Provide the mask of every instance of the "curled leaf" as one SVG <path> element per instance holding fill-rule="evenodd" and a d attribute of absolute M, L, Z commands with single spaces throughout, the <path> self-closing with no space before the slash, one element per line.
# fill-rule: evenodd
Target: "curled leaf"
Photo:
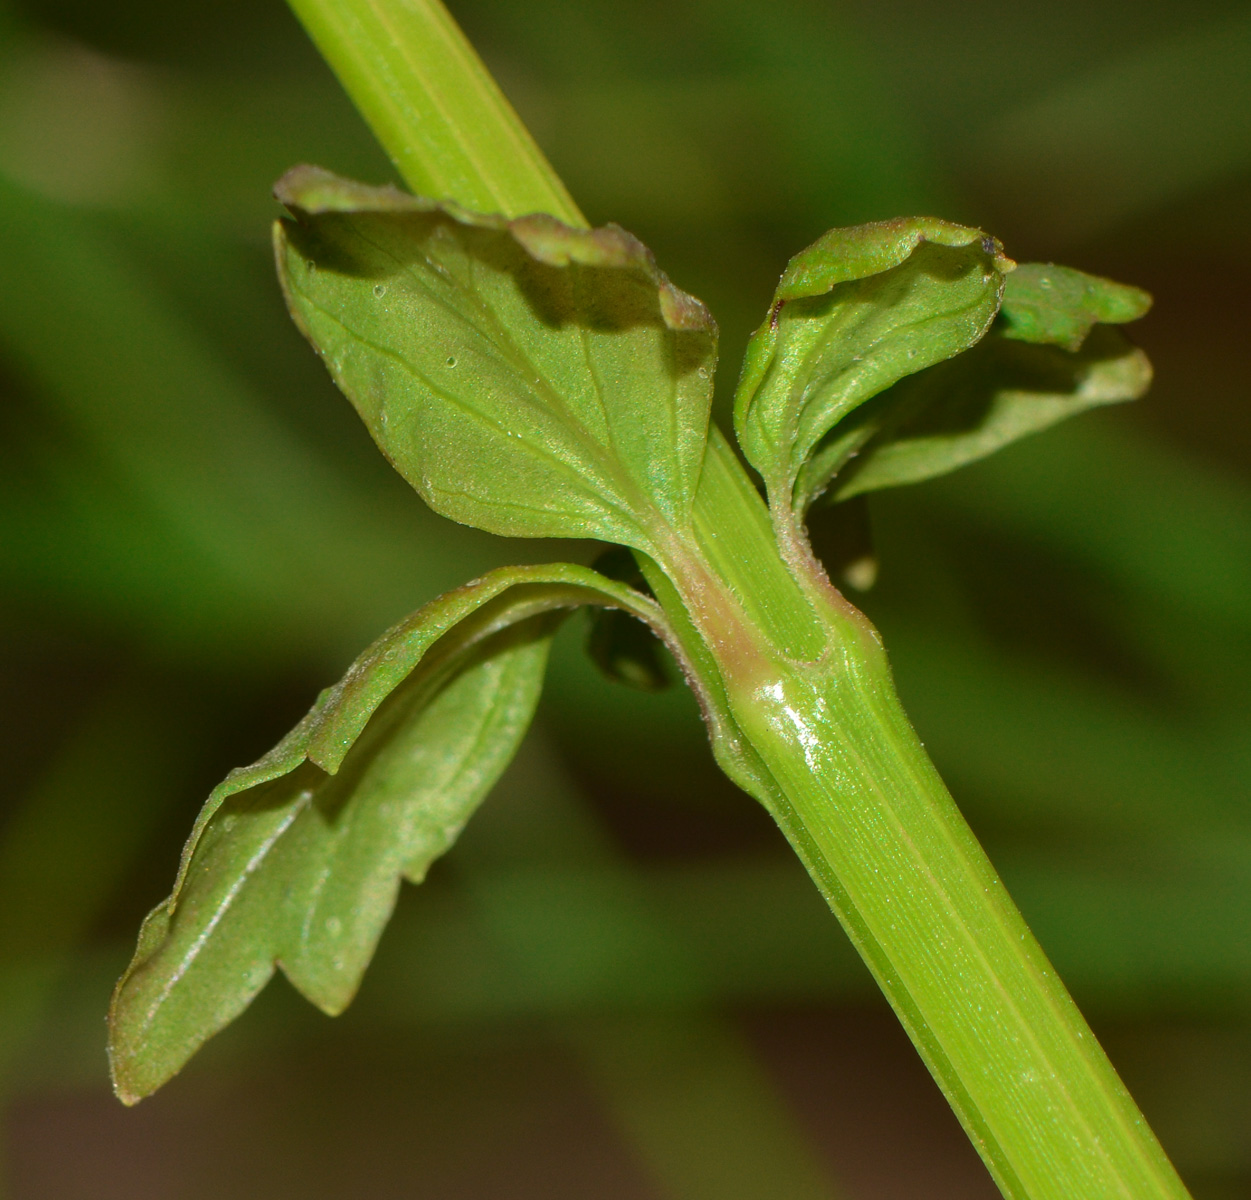
<path fill-rule="evenodd" d="M 802 514 L 829 478 L 821 464 L 809 465 L 809 458 L 828 433 L 857 408 L 903 378 L 966 350 L 985 334 L 998 311 L 1006 273 L 1014 266 L 994 239 L 977 230 L 929 218 L 911 218 L 831 231 L 791 261 L 779 284 L 770 313 L 750 341 L 735 401 L 735 425 L 743 452 L 764 478 L 772 505 Z"/>
<path fill-rule="evenodd" d="M 687 522 L 703 459 L 716 354 L 716 325 L 701 303 L 672 286 L 643 245 L 618 226 L 576 230 L 542 214 L 508 220 L 340 179 L 316 168 L 301 167 L 281 179 L 275 192 L 293 216 L 275 226 L 277 265 L 291 312 L 394 465 L 438 513 L 504 536 L 590 536 L 650 551 Z"/>
<path fill-rule="evenodd" d="M 500 570 L 438 599 L 382 636 L 276 748 L 250 767 L 235 771 L 211 794 L 188 841 L 172 894 L 145 919 L 133 961 L 117 986 L 110 1013 L 110 1059 L 116 1091 L 129 1104 L 147 1095 L 176 1073 L 202 1043 L 240 1014 L 279 966 L 302 994 L 328 1013 L 338 1013 L 351 1001 L 391 912 L 402 876 L 419 883 L 432 861 L 445 852 L 510 760 L 537 704 L 551 635 L 568 610 L 585 603 L 619 606 L 659 621 L 647 598 L 583 567 L 559 565 Z"/>
<path fill-rule="evenodd" d="M 834 502 L 881 488 L 925 480 L 970 464 L 1017 440 L 1091 408 L 1138 398 L 1148 389 L 1152 375 L 1149 359 L 1109 325 L 1138 319 L 1150 308 L 1150 296 L 1142 290 L 1051 264 L 1024 264 L 1008 275 L 1001 312 L 991 333 L 968 352 L 903 380 L 867 404 L 838 426 L 812 456 L 808 469 Z"/>
<path fill-rule="evenodd" d="M 1143 317 L 1151 306 L 1151 296 L 1143 290 L 1065 267 L 1048 264 L 1021 264 L 1007 280 L 1001 313 L 1002 336 L 1025 342 L 1057 345 L 1070 352 L 1078 351 L 1095 324 L 1122 324 Z"/>
<path fill-rule="evenodd" d="M 1147 356 L 1112 328 L 1097 325 L 1076 353 L 1055 346 L 1031 344 L 995 335 L 960 357 L 904 382 L 862 412 L 845 437 L 868 443 L 839 475 L 829 495 L 835 502 L 885 487 L 924 481 L 979 460 L 1010 443 L 1092 408 L 1134 399 L 1144 394 L 1153 376 Z"/>

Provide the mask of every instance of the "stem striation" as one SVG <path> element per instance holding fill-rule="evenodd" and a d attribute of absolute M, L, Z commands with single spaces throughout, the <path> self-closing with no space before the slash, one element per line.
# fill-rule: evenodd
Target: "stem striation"
<path fill-rule="evenodd" d="M 734 760 L 753 764 L 750 773 L 722 764 L 770 810 L 870 968 L 1006 1197 L 1185 1197 L 1185 1188 L 954 803 L 901 707 L 878 632 L 825 581 L 790 579 L 789 595 L 780 586 L 779 572 L 759 568 L 773 542 L 763 504 L 736 459 L 713 446 L 698 503 L 697 527 L 733 530 L 739 553 L 719 553 L 713 578 L 674 571 L 682 603 L 718 673 L 718 689 L 738 743 Z M 772 610 L 769 624 L 749 617 L 737 597 L 764 594 Z M 796 652 L 818 630 L 825 645 L 815 658 Z M 753 502 L 759 511 L 755 523 L 730 519 Z"/>
<path fill-rule="evenodd" d="M 641 563 L 673 629 L 673 645 L 703 703 L 719 761 L 730 775 L 768 807 L 863 956 L 1004 1193 L 1015 1200 L 1182 1200 L 1188 1193 L 1022 918 L 944 786 L 898 701 L 880 638 L 869 622 L 835 590 L 808 552 L 780 552 L 767 510 L 733 449 L 713 428 L 690 529 L 679 531 L 662 561 Z M 508 216 L 544 210 L 572 224 L 586 224 L 573 201 L 439 0 L 289 0 L 413 190 Z"/>

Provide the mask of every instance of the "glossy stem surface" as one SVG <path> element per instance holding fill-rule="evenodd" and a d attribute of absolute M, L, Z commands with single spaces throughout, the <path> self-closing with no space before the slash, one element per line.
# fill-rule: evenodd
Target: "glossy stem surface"
<path fill-rule="evenodd" d="M 677 580 L 683 604 L 718 675 L 717 686 L 750 773 L 727 768 L 769 808 L 876 978 L 1005 1195 L 1020 1198 L 1186 1197 L 1184 1186 L 1008 894 L 948 792 L 902 709 L 877 631 L 820 576 L 797 580 L 779 556 L 763 503 L 728 447 L 718 437 L 710 451 L 695 515 L 697 535 L 717 582 Z M 768 621 L 749 612 L 767 596 Z M 707 593 L 720 587 L 724 597 L 710 603 Z"/>
<path fill-rule="evenodd" d="M 664 565 L 644 564 L 705 707 L 721 765 L 772 812 L 874 974 L 1006 1196 L 1032 1200 L 1177 1200 L 1188 1193 L 1007 894 L 935 770 L 898 702 L 878 633 L 827 582 L 815 564 L 780 554 L 765 507 L 733 450 L 714 427 L 690 531 Z M 438 0 L 290 0 L 293 7 L 413 190 L 510 216 L 543 209 L 573 224 L 585 224 L 575 204 Z"/>

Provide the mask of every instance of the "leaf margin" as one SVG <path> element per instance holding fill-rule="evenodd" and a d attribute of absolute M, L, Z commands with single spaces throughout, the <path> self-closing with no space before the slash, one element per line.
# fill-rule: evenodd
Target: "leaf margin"
<path fill-rule="evenodd" d="M 677 287 L 659 267 L 650 249 L 614 222 L 594 229 L 567 225 L 544 212 L 511 217 L 473 212 L 454 202 L 410 195 L 390 185 L 378 187 L 343 178 L 323 168 L 304 165 L 290 169 L 275 185 L 274 194 L 291 215 L 273 223 L 273 247 L 280 283 L 290 316 L 359 413 L 384 455 L 436 513 L 502 536 L 574 537 L 589 536 L 630 545 L 654 557 L 672 535 L 655 527 L 653 514 L 675 529 L 689 521 L 707 444 L 718 343 L 717 323 L 702 302 Z M 493 409 L 485 410 L 485 424 L 499 424 L 492 437 L 522 437 L 521 446 L 534 463 L 545 457 L 563 466 L 571 496 L 580 493 L 575 516 L 547 504 L 477 496 L 472 489 L 440 486 L 429 469 L 421 470 L 393 429 L 386 435 L 387 416 L 371 411 L 381 402 L 373 389 L 353 382 L 342 369 L 342 355 L 328 353 L 307 312 L 317 309 L 302 296 L 292 262 L 303 258 L 296 232 L 316 235 L 318 219 L 330 216 L 400 216 L 407 214 L 442 219 L 455 229 L 482 231 L 508 238 L 526 261 L 547 268 L 579 267 L 631 277 L 653 295 L 662 326 L 671 334 L 700 338 L 696 371 L 689 342 L 680 350 L 671 343 L 664 352 L 673 375 L 672 441 L 665 444 L 665 454 L 635 460 L 612 451 L 584 456 L 577 471 L 551 452 L 554 431 L 587 449 L 586 431 L 576 416 L 546 429 L 547 453 L 537 452 L 532 429 L 524 434 Z M 518 382 L 527 390 L 532 383 L 559 396 L 559 387 L 539 374 Z M 450 285 L 453 277 L 439 262 L 422 253 L 426 266 Z M 408 365 L 404 355 L 357 338 L 355 342 Z M 587 351 L 586 371 L 597 390 L 604 385 Z M 448 410 L 446 405 L 421 404 L 427 421 Z M 417 389 L 437 396 L 440 389 L 426 381 Z M 664 486 L 657 486 L 656 463 L 664 463 Z M 478 335 L 490 341 L 482 326 L 475 326 Z M 321 314 L 340 322 L 336 311 Z M 308 261 L 309 278 L 318 264 Z M 535 313 L 536 325 L 548 319 Z M 354 331 L 344 324 L 350 342 Z"/>
<path fill-rule="evenodd" d="M 997 296 L 982 325 L 960 350 L 975 344 L 990 329 L 1003 294 L 1004 280 L 1017 266 L 1004 252 L 999 240 L 979 229 L 931 217 L 908 217 L 832 229 L 790 259 L 776 289 L 766 318 L 750 337 L 735 392 L 733 409 L 735 432 L 744 455 L 764 478 L 772 511 L 787 511 L 800 520 L 820 486 L 801 485 L 806 464 L 834 427 L 877 392 L 860 398 L 856 405 L 832 419 L 824 429 L 806 438 L 807 446 L 779 448 L 777 455 L 767 445 L 769 438 L 758 429 L 760 393 L 781 350 L 781 314 L 788 303 L 827 296 L 839 285 L 861 281 L 901 267 L 926 243 L 954 249 L 975 246 L 989 260 L 997 277 Z M 798 423 L 803 405 L 795 409 Z"/>
<path fill-rule="evenodd" d="M 216 1009 L 210 1024 L 189 1036 L 153 1071 L 146 1059 L 161 1057 L 142 1040 L 160 1015 L 159 1011 L 190 968 L 189 958 L 137 1023 L 130 1009 L 136 981 L 164 948 L 208 832 L 226 801 L 311 768 L 332 779 L 377 712 L 434 655 L 433 674 L 426 677 L 437 701 L 439 687 L 450 685 L 475 649 L 522 623 L 554 614 L 558 619 L 582 604 L 597 604 L 629 612 L 667 636 L 668 627 L 658 606 L 644 595 L 575 563 L 501 568 L 437 598 L 383 633 L 352 665 L 338 683 L 320 693 L 309 713 L 269 752 L 250 766 L 233 770 L 209 796 L 184 847 L 172 893 L 149 913 L 142 924 L 134 956 L 116 985 L 109 1010 L 109 1061 L 115 1092 L 127 1105 L 136 1103 L 175 1075 L 204 1042 L 237 1018 L 280 968 L 313 1003 L 333 1014 L 346 1006 L 350 994 L 340 1003 L 309 992 L 275 952 L 267 966 L 247 978 L 234 999 Z M 192 945 L 198 955 L 227 910 L 220 909 Z M 264 848 L 267 855 L 298 815 L 297 809 Z M 252 874 L 249 870 L 226 896 L 230 905 Z M 498 603 L 519 590 L 511 607 Z M 463 636 L 441 647 L 459 628 Z M 429 703 L 418 710 L 418 719 L 429 710 Z M 520 733 L 530 721 L 526 714 Z"/>

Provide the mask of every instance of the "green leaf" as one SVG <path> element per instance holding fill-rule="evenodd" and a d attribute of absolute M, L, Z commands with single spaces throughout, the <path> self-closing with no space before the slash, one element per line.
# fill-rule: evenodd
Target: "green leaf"
<path fill-rule="evenodd" d="M 287 173 L 276 192 L 295 218 L 276 224 L 276 254 L 289 308 L 390 460 L 436 511 L 457 521 L 509 536 L 596 537 L 655 553 L 689 518 L 706 442 L 716 347 L 716 325 L 701 303 L 672 286 L 642 244 L 617 226 L 577 230 L 541 213 L 511 221 L 340 179 L 306 166 Z"/>
<path fill-rule="evenodd" d="M 419 882 L 434 859 L 445 852 L 513 755 L 537 703 L 551 635 L 567 610 L 585 603 L 618 606 L 660 623 L 658 611 L 648 599 L 584 567 L 560 564 L 499 570 L 434 601 L 381 637 L 274 750 L 250 767 L 233 772 L 209 797 L 188 842 L 173 892 L 145 921 L 133 961 L 117 986 L 111 1010 L 110 1055 L 115 1087 L 122 1100 L 133 1104 L 175 1074 L 202 1043 L 241 1013 L 279 966 L 305 996 L 329 1014 L 339 1013 L 350 1002 L 394 905 L 401 877 Z"/>
<path fill-rule="evenodd" d="M 1152 303 L 1147 293 L 1068 268 L 1026 263 L 1008 276 L 1001 314 L 991 334 L 968 352 L 904 380 L 857 411 L 814 454 L 810 469 L 821 474 L 821 487 L 837 476 L 827 495 L 834 502 L 877 489 L 926 480 L 981 459 L 1012 442 L 1093 407 L 1136 399 L 1145 392 L 1153 376 L 1148 358 L 1108 324 L 1138 319 Z"/>
<path fill-rule="evenodd" d="M 1006 273 L 1013 266 L 994 239 L 977 230 L 926 218 L 909 218 L 831 231 L 792 259 L 779 284 L 770 313 L 750 341 L 735 401 L 735 425 L 744 454 L 764 478 L 772 506 L 803 513 L 829 477 L 820 463 L 809 465 L 807 460 L 828 432 L 853 410 L 900 379 L 966 350 L 985 334 L 998 311 Z"/>
<path fill-rule="evenodd" d="M 1096 323 L 1118 324 L 1140 319 L 1149 309 L 1153 300 L 1145 291 L 1073 269 L 1052 264 L 1021 264 L 1007 279 L 1001 313 L 1004 336 L 1025 342 L 1057 345 L 1068 351 L 1077 352 Z"/>

